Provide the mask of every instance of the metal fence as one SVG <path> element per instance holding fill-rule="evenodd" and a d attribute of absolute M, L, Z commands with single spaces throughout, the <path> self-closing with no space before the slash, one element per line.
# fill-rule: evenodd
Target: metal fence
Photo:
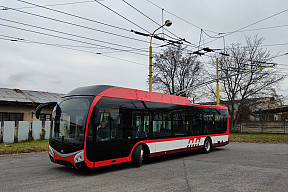
<path fill-rule="evenodd" d="M 51 122 L 46 120 L 44 124 L 42 121 L 34 121 L 30 123 L 27 121 L 19 121 L 16 125 L 15 121 L 5 121 L 1 123 L 0 124 L 0 142 L 9 143 L 20 142 L 30 140 L 48 139 L 50 134 L 50 128 Z"/>
<path fill-rule="evenodd" d="M 284 121 L 274 121 L 270 122 L 264 121 L 252 121 L 242 122 L 238 124 L 233 128 L 232 127 L 231 132 L 235 132 L 252 133 L 282 133 L 287 134 L 288 132 L 287 128 L 288 124 L 288 121 L 286 120 Z"/>

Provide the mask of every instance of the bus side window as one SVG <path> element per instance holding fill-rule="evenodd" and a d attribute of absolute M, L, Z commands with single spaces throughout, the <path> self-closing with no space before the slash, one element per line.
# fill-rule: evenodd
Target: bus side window
<path fill-rule="evenodd" d="M 121 140 L 123 139 L 123 135 L 122 132 L 123 134 L 122 127 L 124 126 L 121 126 L 121 118 L 119 112 L 119 110 L 115 110 L 115 112 L 111 113 L 111 117 L 110 119 L 111 125 L 110 123 L 111 127 L 111 133 L 110 131 L 111 139 L 112 140 Z"/>
<path fill-rule="evenodd" d="M 132 139 L 139 138 L 147 138 L 149 134 L 149 114 L 148 112 L 140 111 L 135 111 L 133 112 L 132 121 Z"/>
<path fill-rule="evenodd" d="M 111 138 L 110 131 L 111 133 L 110 124 L 110 113 L 108 113 L 104 111 L 100 115 L 100 125 L 97 126 L 97 136 L 96 141 L 109 141 Z"/>

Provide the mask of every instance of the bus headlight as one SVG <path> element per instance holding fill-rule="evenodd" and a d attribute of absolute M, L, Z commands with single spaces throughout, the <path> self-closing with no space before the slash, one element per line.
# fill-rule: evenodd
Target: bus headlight
<path fill-rule="evenodd" d="M 77 154 L 76 154 L 74 158 L 74 162 L 77 163 L 84 161 L 84 150 L 81 151 Z"/>
<path fill-rule="evenodd" d="M 49 145 L 49 154 L 53 159 L 54 157 L 54 155 L 52 147 Z"/>

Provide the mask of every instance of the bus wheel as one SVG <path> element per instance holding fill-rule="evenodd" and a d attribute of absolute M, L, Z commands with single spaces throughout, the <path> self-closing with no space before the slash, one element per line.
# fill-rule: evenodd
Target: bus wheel
<path fill-rule="evenodd" d="M 204 142 L 204 153 L 209 153 L 210 152 L 212 147 L 212 143 L 210 138 L 206 138 Z"/>
<path fill-rule="evenodd" d="M 142 164 L 144 156 L 144 150 L 142 149 L 142 145 L 138 145 L 140 146 L 136 147 L 133 153 L 133 166 L 138 167 L 140 167 Z"/>

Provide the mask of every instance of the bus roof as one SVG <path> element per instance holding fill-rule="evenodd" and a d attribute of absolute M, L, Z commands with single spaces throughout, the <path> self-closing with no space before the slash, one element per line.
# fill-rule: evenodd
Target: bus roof
<path fill-rule="evenodd" d="M 208 106 L 196 104 L 192 104 L 187 97 L 183 97 L 154 92 L 150 92 L 146 91 L 127 88 L 113 86 L 107 85 L 92 85 L 94 86 L 80 87 L 75 89 L 70 92 L 64 96 L 62 97 L 79 96 L 90 96 L 109 97 L 126 99 L 137 100 L 154 102 L 165 103 L 183 105 L 194 106 L 211 108 L 226 109 L 228 109 L 226 107 L 222 106 Z"/>

